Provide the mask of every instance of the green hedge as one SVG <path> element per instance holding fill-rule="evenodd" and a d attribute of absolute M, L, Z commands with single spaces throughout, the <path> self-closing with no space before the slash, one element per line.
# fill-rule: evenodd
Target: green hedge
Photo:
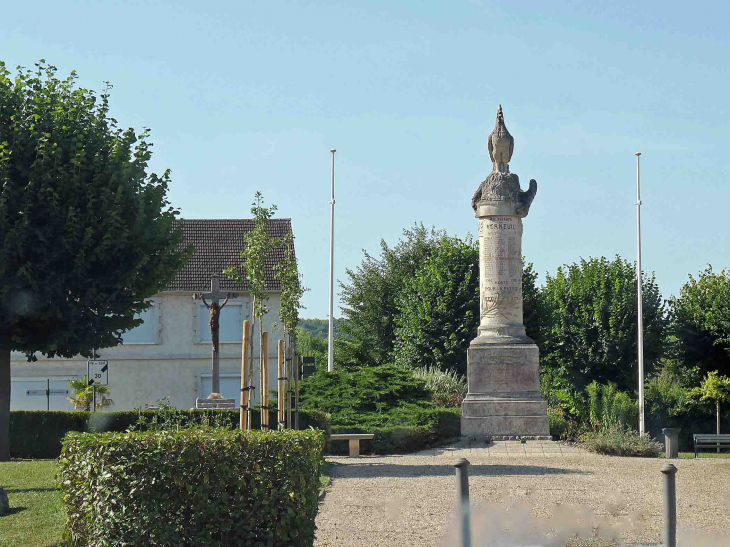
<path fill-rule="evenodd" d="M 134 425 L 142 415 L 151 420 L 155 415 L 155 410 L 138 411 L 128 411 L 91 413 L 87 412 L 65 411 L 12 411 L 10 418 L 10 453 L 12 458 L 45 459 L 57 458 L 61 451 L 61 441 L 67 432 L 124 432 Z M 237 428 L 239 423 L 239 409 L 224 409 L 222 410 L 179 410 L 188 421 L 199 423 L 212 417 L 217 417 L 227 422 L 231 428 Z M 329 442 L 330 426 L 329 416 L 323 412 L 313 411 L 301 411 L 300 416 L 300 429 L 307 429 L 311 427 L 325 431 L 327 447 Z M 260 409 L 252 409 L 252 429 L 260 429 Z M 276 410 L 270 412 L 270 423 L 276 424 Z"/>
<path fill-rule="evenodd" d="M 190 545 L 313 546 L 324 438 L 320 431 L 241 431 L 216 428 L 192 428 L 179 430 L 93 434 L 71 432 L 65 437 L 59 464 L 61 488 L 68 515 L 66 537 L 71 546 L 92 545 Z"/>

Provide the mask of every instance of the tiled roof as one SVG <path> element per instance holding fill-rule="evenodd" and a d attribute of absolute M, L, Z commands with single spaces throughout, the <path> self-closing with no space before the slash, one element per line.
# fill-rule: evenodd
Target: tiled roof
<path fill-rule="evenodd" d="M 220 287 L 222 291 L 241 292 L 247 291 L 247 284 L 232 282 L 222 271 L 233 266 L 241 266 L 240 252 L 244 250 L 245 244 L 244 235 L 254 228 L 254 219 L 177 219 L 176 223 L 182 226 L 184 247 L 190 244 L 194 246 L 194 253 L 190 260 L 177 274 L 173 282 L 166 290 L 171 291 L 185 291 L 202 292 L 209 291 L 211 276 L 215 274 L 220 275 Z M 265 262 L 265 277 L 267 290 L 274 291 L 280 290 L 279 282 L 274 277 L 274 266 L 284 260 L 284 247 L 277 247 L 271 251 Z M 291 221 L 288 217 L 269 220 L 268 232 L 270 237 L 281 238 L 291 231 Z"/>

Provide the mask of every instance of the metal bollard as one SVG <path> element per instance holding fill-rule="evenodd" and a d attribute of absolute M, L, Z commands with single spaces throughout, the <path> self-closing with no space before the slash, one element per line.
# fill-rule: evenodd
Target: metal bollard
<path fill-rule="evenodd" d="M 664 525 L 664 547 L 676 547 L 676 492 L 675 475 L 678 469 L 672 464 L 665 464 L 660 471 L 664 474 L 663 487 L 663 503 Z"/>
<path fill-rule="evenodd" d="M 455 463 L 456 473 L 457 497 L 457 508 L 458 514 L 461 520 L 461 525 L 462 547 L 470 547 L 470 513 L 469 490 L 469 483 L 468 468 L 470 464 L 468 460 L 461 458 Z"/>

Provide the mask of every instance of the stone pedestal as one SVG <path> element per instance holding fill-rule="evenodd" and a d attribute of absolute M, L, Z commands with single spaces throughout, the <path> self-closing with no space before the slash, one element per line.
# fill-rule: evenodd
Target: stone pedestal
<path fill-rule="evenodd" d="M 550 438 L 547 404 L 540 395 L 538 346 L 526 334 L 523 321 L 522 268 L 522 219 L 527 215 L 537 189 L 537 183 L 531 179 L 528 191 L 521 191 L 518 175 L 508 172 L 514 141 L 505 128 L 500 106 L 495 129 L 490 136 L 489 147 L 494 169 L 482 183 L 472 199 L 472 205 L 479 222 L 480 278 L 480 323 L 477 337 L 471 342 L 467 356 L 468 393 L 462 404 L 461 432 L 463 436 L 501 438 Z"/>
<path fill-rule="evenodd" d="M 467 372 L 468 394 L 462 404 L 461 435 L 471 437 L 512 438 L 521 437 L 549 439 L 550 435 L 546 401 L 541 398 L 539 380 L 539 351 L 535 344 L 472 344 L 468 351 L 468 368 Z"/>

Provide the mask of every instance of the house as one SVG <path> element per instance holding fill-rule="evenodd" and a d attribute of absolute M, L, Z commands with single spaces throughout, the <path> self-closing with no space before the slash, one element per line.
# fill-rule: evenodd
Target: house
<path fill-rule="evenodd" d="M 193 244 L 195 254 L 180 271 L 167 289 L 151 298 L 152 306 L 142 314 L 143 324 L 123 334 L 123 344 L 112 348 L 97 349 L 95 358 L 109 360 L 108 386 L 110 398 L 114 401 L 113 410 L 128 410 L 153 404 L 168 396 L 172 405 L 181 408 L 192 408 L 197 397 L 207 397 L 211 391 L 211 336 L 209 328 L 209 313 L 202 302 L 193 298 L 195 292 L 210 292 L 212 275 L 220 275 L 220 291 L 240 293 L 237 298 L 229 300 L 220 313 L 220 389 L 222 396 L 239 400 L 240 392 L 243 320 L 252 318 L 251 299 L 245 284 L 232 282 L 222 273 L 224 269 L 241 264 L 240 253 L 245 247 L 244 235 L 255 227 L 253 219 L 179 219 L 184 236 L 183 245 Z M 30 363 L 22 353 L 14 351 L 11 355 L 11 410 L 73 410 L 65 395 L 69 380 L 84 377 L 87 373 L 87 359 L 81 356 L 72 359 L 50 358 L 37 354 L 38 361 Z M 280 286 L 274 275 L 274 266 L 284 259 L 284 249 L 280 246 L 272 251 L 266 261 L 265 276 L 270 298 L 267 304 L 269 311 L 264 320 L 265 331 L 269 332 L 269 390 L 277 387 L 277 343 L 283 336 L 279 322 Z M 269 235 L 277 239 L 291 232 L 291 219 L 283 218 L 270 220 Z M 254 405 L 260 400 L 258 323 L 254 339 Z M 45 391 L 47 384 L 52 392 L 47 398 Z"/>

